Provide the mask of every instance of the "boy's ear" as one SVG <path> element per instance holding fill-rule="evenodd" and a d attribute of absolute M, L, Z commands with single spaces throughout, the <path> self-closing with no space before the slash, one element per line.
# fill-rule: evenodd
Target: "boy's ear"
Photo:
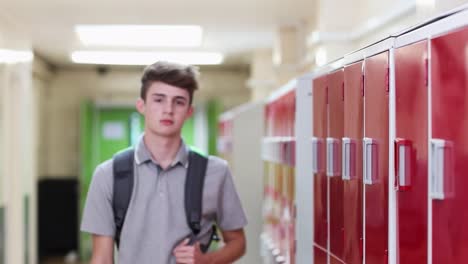
<path fill-rule="evenodd" d="M 136 108 L 140 114 L 144 115 L 145 113 L 145 101 L 143 99 L 139 98 L 136 102 Z"/>
<path fill-rule="evenodd" d="M 194 108 L 192 104 L 189 108 L 187 115 L 187 119 L 193 116 Z"/>

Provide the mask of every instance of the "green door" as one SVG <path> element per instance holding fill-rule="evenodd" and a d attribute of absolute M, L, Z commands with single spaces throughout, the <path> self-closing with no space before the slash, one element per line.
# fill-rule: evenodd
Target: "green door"
<path fill-rule="evenodd" d="M 80 183 L 81 187 L 80 200 L 80 212 L 82 212 L 91 180 L 95 167 L 106 160 L 111 159 L 115 153 L 132 145 L 137 141 L 143 130 L 143 119 L 139 113 L 133 108 L 98 108 L 92 102 L 88 101 L 81 104 L 81 113 L 80 128 L 81 132 L 80 143 L 81 166 L 80 171 Z M 83 261 L 89 261 L 91 254 L 91 236 L 84 233 L 80 233 L 80 256 Z"/>

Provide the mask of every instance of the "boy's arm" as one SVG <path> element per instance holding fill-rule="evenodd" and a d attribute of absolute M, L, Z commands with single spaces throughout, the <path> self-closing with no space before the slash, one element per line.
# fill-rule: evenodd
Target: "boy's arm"
<path fill-rule="evenodd" d="M 246 247 L 246 241 L 244 231 L 242 228 L 237 230 L 229 231 L 222 231 L 223 239 L 225 243 L 224 247 L 214 252 L 204 254 L 200 251 L 199 242 L 194 245 L 188 245 L 189 239 L 186 239 L 175 248 L 173 252 L 177 264 L 223 264 L 232 263 L 240 258 L 245 253 Z"/>
<path fill-rule="evenodd" d="M 208 259 L 207 263 L 212 264 L 216 264 L 220 263 L 221 264 L 232 263 L 237 260 L 245 254 L 246 248 L 246 241 L 244 232 L 243 228 L 238 230 L 228 231 L 222 231 L 222 236 L 225 243 L 224 247 L 214 252 L 211 252 L 205 255 Z"/>
<path fill-rule="evenodd" d="M 91 264 L 113 264 L 114 243 L 115 225 L 112 203 L 113 193 L 113 181 L 112 162 L 108 161 L 98 166 L 93 175 L 87 195 L 81 223 L 81 231 L 92 235 L 92 253 Z"/>
<path fill-rule="evenodd" d="M 93 233 L 92 238 L 93 249 L 92 252 L 92 256 L 90 264 L 113 264 L 114 245 L 114 241 L 112 237 L 99 235 L 94 235 Z"/>

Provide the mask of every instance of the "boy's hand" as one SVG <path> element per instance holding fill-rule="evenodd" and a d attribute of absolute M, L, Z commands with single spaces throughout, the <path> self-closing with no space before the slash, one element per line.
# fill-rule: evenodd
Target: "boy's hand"
<path fill-rule="evenodd" d="M 208 258 L 206 255 L 201 252 L 199 242 L 197 242 L 193 245 L 188 245 L 189 239 L 186 239 L 180 243 L 173 251 L 173 254 L 176 258 L 176 263 L 179 264 L 207 264 L 209 263 Z"/>

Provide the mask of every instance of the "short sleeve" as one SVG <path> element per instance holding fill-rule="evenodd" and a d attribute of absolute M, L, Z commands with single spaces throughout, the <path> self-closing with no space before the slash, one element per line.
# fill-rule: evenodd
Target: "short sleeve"
<path fill-rule="evenodd" d="M 226 170 L 223 182 L 220 189 L 219 198 L 217 218 L 217 223 L 222 231 L 230 231 L 240 229 L 247 225 L 247 219 L 233 181 L 231 173 L 227 165 Z"/>
<path fill-rule="evenodd" d="M 113 237 L 115 233 L 115 227 L 112 204 L 113 184 L 112 166 L 110 161 L 97 167 L 95 171 L 88 191 L 85 205 L 82 217 L 81 227 L 81 231 L 93 234 Z"/>

